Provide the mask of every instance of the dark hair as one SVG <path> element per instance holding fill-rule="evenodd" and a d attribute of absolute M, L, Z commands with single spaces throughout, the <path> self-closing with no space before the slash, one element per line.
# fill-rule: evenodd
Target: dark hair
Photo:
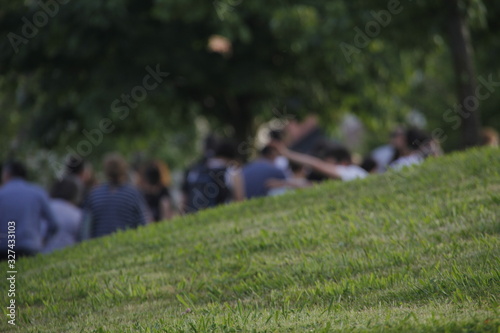
<path fill-rule="evenodd" d="M 414 151 L 417 150 L 430 141 L 430 137 L 424 132 L 421 130 L 415 128 L 411 128 L 406 131 L 406 143 L 409 149 Z"/>
<path fill-rule="evenodd" d="M 160 171 L 156 165 L 152 163 L 147 166 L 144 172 L 144 177 L 147 183 L 153 185 L 157 185 L 161 183 L 161 176 Z"/>
<path fill-rule="evenodd" d="M 14 161 L 10 161 L 6 162 L 3 168 L 9 175 L 11 177 L 18 177 L 24 179 L 28 178 L 27 177 L 27 171 L 25 167 L 21 162 L 13 160 Z"/>
<path fill-rule="evenodd" d="M 266 158 L 270 158 L 272 155 L 277 153 L 277 149 L 269 145 L 268 145 L 261 149 L 260 154 L 262 156 Z"/>
<path fill-rule="evenodd" d="M 281 141 L 283 137 L 283 131 L 281 130 L 271 130 L 269 134 L 269 135 L 271 139 Z"/>
<path fill-rule="evenodd" d="M 66 178 L 61 180 L 54 183 L 51 189 L 50 194 L 52 198 L 62 199 L 76 204 L 78 196 L 78 186 L 75 181 Z"/>
<path fill-rule="evenodd" d="M 289 167 L 292 172 L 295 173 L 300 171 L 304 169 L 304 166 L 301 164 L 294 162 L 290 161 L 289 163 Z"/>
<path fill-rule="evenodd" d="M 83 158 L 77 155 L 70 155 L 67 160 L 66 163 L 66 172 L 71 175 L 76 175 L 81 174 L 84 169 L 85 165 L 85 162 Z"/>
<path fill-rule="evenodd" d="M 369 173 L 376 169 L 377 167 L 377 163 L 372 157 L 368 156 L 366 156 L 360 166 L 362 168 Z"/>
<path fill-rule="evenodd" d="M 326 157 L 326 153 L 333 147 L 337 146 L 330 141 L 326 139 L 321 139 L 316 141 L 313 147 L 310 152 L 311 155 L 321 159 L 323 159 Z"/>
<path fill-rule="evenodd" d="M 215 157 L 230 159 L 231 160 L 236 158 L 237 156 L 237 151 L 235 146 L 231 141 L 227 140 L 222 140 L 224 141 L 219 142 L 215 150 Z"/>
<path fill-rule="evenodd" d="M 351 155 L 349 151 L 344 147 L 340 146 L 335 146 L 337 147 L 332 147 L 326 150 L 324 154 L 324 158 L 331 158 L 335 159 L 338 163 L 343 162 L 352 163 Z"/>
<path fill-rule="evenodd" d="M 203 148 L 205 153 L 210 152 L 214 153 L 212 152 L 216 149 L 217 145 L 217 138 L 214 134 L 210 134 L 206 136 L 203 142 Z"/>

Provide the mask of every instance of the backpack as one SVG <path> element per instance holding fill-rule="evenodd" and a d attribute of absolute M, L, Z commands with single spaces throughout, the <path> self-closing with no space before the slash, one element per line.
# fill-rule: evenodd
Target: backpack
<path fill-rule="evenodd" d="M 230 191 L 226 183 L 226 177 L 227 167 L 210 168 L 206 165 L 201 165 L 188 172 L 187 179 L 187 202 L 186 213 L 193 213 L 197 211 L 222 204 L 226 202 L 230 199 Z"/>

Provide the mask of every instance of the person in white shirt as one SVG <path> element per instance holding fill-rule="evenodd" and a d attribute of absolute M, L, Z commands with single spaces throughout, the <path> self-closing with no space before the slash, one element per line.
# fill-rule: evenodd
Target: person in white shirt
<path fill-rule="evenodd" d="M 378 147 L 371 152 L 371 157 L 376 161 L 377 165 L 377 172 L 382 173 L 386 171 L 391 163 L 396 160 L 400 157 L 401 153 L 406 147 L 406 130 L 402 127 L 397 127 L 390 135 L 390 140 L 388 144 Z"/>
<path fill-rule="evenodd" d="M 48 253 L 76 244 L 79 240 L 82 223 L 82 210 L 77 206 L 79 195 L 79 191 L 78 184 L 69 178 L 58 181 L 52 186 L 51 193 L 50 207 L 51 207 L 59 226 L 59 231 L 46 243 L 42 252 Z"/>
<path fill-rule="evenodd" d="M 401 156 L 389 165 L 390 168 L 396 170 L 400 170 L 405 167 L 413 165 L 421 164 L 424 160 L 430 150 L 431 145 L 432 141 L 430 137 L 425 133 L 419 129 L 411 128 L 406 131 L 406 145 L 401 152 Z"/>
<path fill-rule="evenodd" d="M 332 179 L 339 179 L 345 181 L 349 181 L 361 178 L 365 178 L 368 174 L 364 169 L 352 163 L 351 155 L 347 149 L 341 146 L 329 148 L 327 152 L 326 150 L 324 160 L 308 155 L 295 152 L 288 149 L 282 142 L 274 141 L 272 144 L 280 153 L 291 161 L 311 168 L 319 172 Z"/>

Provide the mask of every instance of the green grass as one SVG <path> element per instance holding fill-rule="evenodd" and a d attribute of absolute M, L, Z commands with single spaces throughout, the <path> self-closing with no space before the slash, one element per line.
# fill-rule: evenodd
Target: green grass
<path fill-rule="evenodd" d="M 410 169 L 398 174 L 388 174 L 350 183 L 333 182 L 276 198 L 267 198 L 210 210 L 198 214 L 84 243 L 50 255 L 18 261 L 17 300 L 17 327 L 9 326 L 5 314 L 0 323 L 1 332 L 150 332 L 380 332 L 500 332 L 500 150 L 472 150 L 425 162 L 423 166 Z M 0 299 L 4 313 L 7 305 L 7 292 L 2 292 Z M 6 279 L 0 279 L 0 290 L 8 290 Z"/>

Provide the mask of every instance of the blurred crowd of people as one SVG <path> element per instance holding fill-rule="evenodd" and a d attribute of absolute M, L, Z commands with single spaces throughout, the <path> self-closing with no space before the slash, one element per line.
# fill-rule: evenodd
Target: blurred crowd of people
<path fill-rule="evenodd" d="M 242 164 L 241 151 L 232 141 L 211 136 L 205 140 L 202 156 L 184 172 L 180 199 L 175 200 L 171 192 L 171 179 L 169 169 L 165 163 L 155 160 L 130 168 L 124 157 L 114 152 L 104 157 L 102 167 L 105 178 L 100 184 L 96 181 L 92 165 L 78 156 L 70 156 L 66 162 L 64 176 L 54 182 L 48 193 L 43 188 L 29 182 L 26 167 L 20 161 L 8 161 L 2 165 L 2 185 L 0 189 L 0 248 L 2 260 L 6 260 L 9 247 L 7 223 L 11 221 L 15 222 L 15 256 L 30 256 L 39 253 L 49 253 L 88 239 L 104 236 L 115 232 L 169 219 L 177 215 L 194 213 L 204 209 L 235 201 L 280 194 L 293 189 L 308 187 L 328 179 L 350 181 L 391 170 L 398 171 L 405 167 L 422 163 L 427 158 L 441 155 L 442 151 L 438 142 L 420 129 L 399 127 L 392 132 L 386 145 L 377 148 L 362 159 L 357 158 L 343 145 L 325 138 L 318 126 L 313 122 L 300 125 L 292 122 L 284 131 L 272 131 L 267 143 L 250 163 Z M 483 145 L 498 146 L 498 135 L 492 128 L 482 131 Z"/>

